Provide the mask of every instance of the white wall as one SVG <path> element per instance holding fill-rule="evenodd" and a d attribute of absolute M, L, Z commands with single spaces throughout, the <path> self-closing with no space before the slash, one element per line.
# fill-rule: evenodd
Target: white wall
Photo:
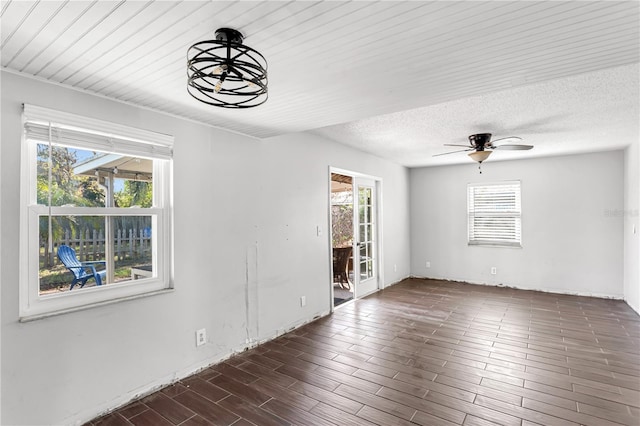
<path fill-rule="evenodd" d="M 622 151 L 504 162 L 490 161 L 483 165 L 483 174 L 478 174 L 478 167 L 472 163 L 455 166 L 411 169 L 411 275 L 495 285 L 503 285 L 544 291 L 623 298 L 623 217 L 609 212 L 623 207 L 623 181 L 624 159 Z M 522 199 L 522 249 L 467 246 L 466 185 L 473 182 L 489 182 L 521 179 Z M 498 274 L 490 275 L 490 269 L 495 265 Z M 427 260 L 431 262 L 431 268 L 424 267 Z"/>
<path fill-rule="evenodd" d="M 246 340 L 260 341 L 330 311 L 330 259 L 328 225 L 328 167 L 332 166 L 381 177 L 384 186 L 383 219 L 386 285 L 393 283 L 409 275 L 409 172 L 403 167 L 312 135 L 300 134 L 259 141 L 72 90 L 2 72 L 1 189 L 1 322 L 2 424 L 69 424 L 85 421 L 136 396 L 225 357 L 245 346 Z M 19 170 L 22 103 L 29 103 L 175 135 L 174 166 L 174 260 L 175 292 L 19 324 L 18 320 Z M 195 348 L 195 329 L 207 328 L 208 344 Z M 307 297 L 307 306 L 300 307 L 299 296 Z M 316 236 L 317 225 L 324 231 L 321 237 Z"/>
<path fill-rule="evenodd" d="M 625 152 L 625 201 L 622 213 L 624 217 L 624 299 L 636 312 L 640 314 L 640 141 L 638 141 L 627 148 Z"/>

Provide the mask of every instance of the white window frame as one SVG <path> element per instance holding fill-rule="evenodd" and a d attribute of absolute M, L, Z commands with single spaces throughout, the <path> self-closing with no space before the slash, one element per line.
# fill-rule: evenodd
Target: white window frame
<path fill-rule="evenodd" d="M 470 183 L 467 187 L 468 238 L 468 245 L 473 246 L 504 247 L 522 248 L 522 231 L 521 182 L 517 180 L 491 183 Z M 477 220 L 485 220 L 487 225 L 483 227 L 476 226 Z"/>
<path fill-rule="evenodd" d="M 24 105 L 21 160 L 20 253 L 20 321 L 27 321 L 48 316 L 167 291 L 173 287 L 172 272 L 172 159 L 173 137 L 153 132 L 32 105 Z M 39 269 L 39 215 L 151 216 L 154 230 L 152 236 L 154 273 L 152 277 L 71 291 L 45 296 L 40 296 Z M 151 208 L 86 207 L 51 206 L 38 205 L 36 188 L 37 172 L 37 143 L 51 143 L 83 149 L 111 152 L 153 159 L 153 204 Z"/>

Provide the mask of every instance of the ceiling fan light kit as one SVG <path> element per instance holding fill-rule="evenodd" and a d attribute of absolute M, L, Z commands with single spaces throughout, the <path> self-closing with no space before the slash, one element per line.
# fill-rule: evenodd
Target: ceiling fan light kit
<path fill-rule="evenodd" d="M 218 107 L 235 109 L 255 107 L 264 103 L 268 97 L 267 62 L 263 55 L 250 47 L 243 44 L 244 37 L 239 31 L 228 28 L 220 28 L 215 33 L 215 40 L 202 41 L 194 44 L 188 50 L 187 56 L 188 64 L 187 70 L 188 84 L 187 88 L 190 95 L 201 102 Z"/>
<path fill-rule="evenodd" d="M 490 155 L 492 151 L 486 151 L 482 150 L 484 151 L 475 151 L 468 154 L 468 156 L 472 158 L 475 162 L 481 163 L 487 159 Z"/>

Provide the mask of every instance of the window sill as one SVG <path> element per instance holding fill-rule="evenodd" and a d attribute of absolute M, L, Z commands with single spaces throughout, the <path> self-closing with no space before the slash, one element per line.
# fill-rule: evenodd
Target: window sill
<path fill-rule="evenodd" d="M 520 249 L 522 249 L 522 245 L 520 244 L 510 244 L 488 243 L 473 243 L 469 242 L 468 246 L 473 247 L 477 247 L 498 248 Z"/>
<path fill-rule="evenodd" d="M 19 323 L 26 323 L 47 318 L 66 314 L 79 311 L 86 310 L 101 306 L 110 305 L 137 299 L 149 297 L 157 295 L 170 293 L 174 292 L 174 288 L 164 288 L 166 289 L 157 290 L 149 292 L 112 299 L 83 305 L 39 314 L 27 315 L 19 317 Z"/>

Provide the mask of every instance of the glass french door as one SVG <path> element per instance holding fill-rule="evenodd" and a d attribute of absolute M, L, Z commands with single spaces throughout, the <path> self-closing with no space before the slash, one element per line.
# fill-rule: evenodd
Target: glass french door
<path fill-rule="evenodd" d="M 374 292 L 378 287 L 377 247 L 376 196 L 375 181 L 370 179 L 355 177 L 354 182 L 354 243 L 353 254 L 355 298 Z"/>

